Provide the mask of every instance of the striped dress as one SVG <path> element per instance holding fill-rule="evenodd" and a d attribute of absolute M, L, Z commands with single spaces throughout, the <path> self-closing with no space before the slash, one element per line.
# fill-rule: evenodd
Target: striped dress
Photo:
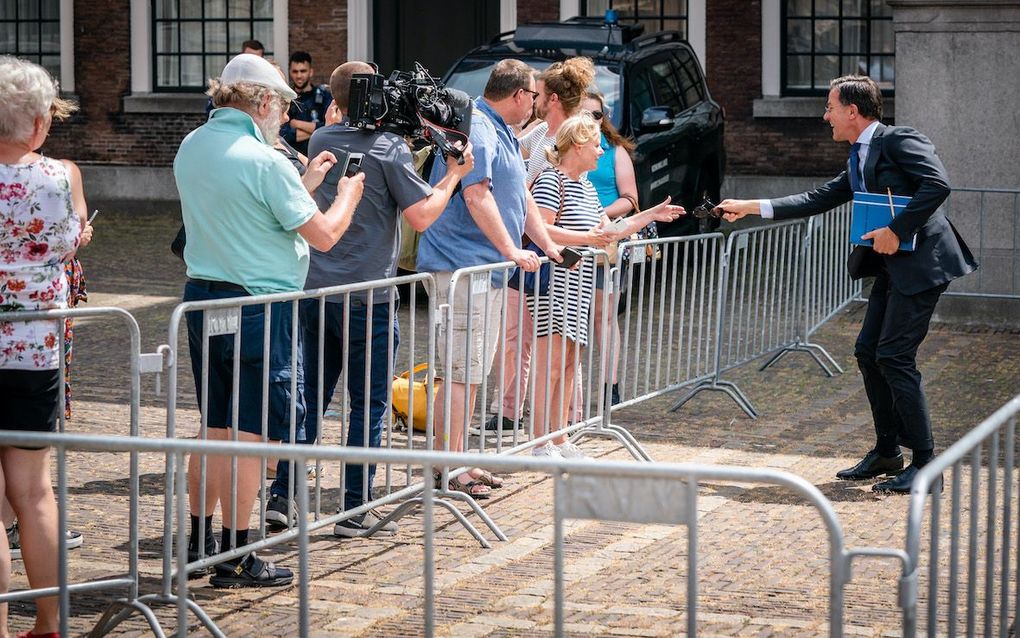
<path fill-rule="evenodd" d="M 594 295 L 594 261 L 586 257 L 576 269 L 571 270 L 553 265 L 548 295 L 528 296 L 529 309 L 536 323 L 538 337 L 560 334 L 582 346 L 587 345 L 589 309 Z M 585 175 L 578 181 L 573 180 L 555 168 L 548 168 L 539 175 L 531 190 L 539 207 L 555 211 L 561 210 L 561 183 L 564 201 L 557 226 L 570 230 L 585 232 L 596 226 L 600 222 L 603 210 L 595 190 Z"/>

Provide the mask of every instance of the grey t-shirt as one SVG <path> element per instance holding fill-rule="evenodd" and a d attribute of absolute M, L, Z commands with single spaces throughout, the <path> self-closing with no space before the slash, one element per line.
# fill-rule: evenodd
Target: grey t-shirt
<path fill-rule="evenodd" d="M 364 193 L 347 231 L 330 251 L 324 253 L 311 247 L 311 257 L 305 290 L 382 279 L 395 276 L 400 240 L 398 218 L 402 210 L 431 195 L 432 189 L 414 170 L 412 154 L 405 140 L 396 134 L 381 132 L 368 132 L 341 124 L 334 124 L 317 129 L 309 140 L 309 159 L 323 151 L 338 148 L 365 155 L 360 166 L 365 175 Z M 321 211 L 325 211 L 335 201 L 337 180 L 328 178 L 316 190 L 314 198 Z M 373 303 L 389 301 L 389 288 L 374 292 Z M 367 299 L 367 292 L 351 294 L 353 298 Z M 328 301 L 343 302 L 342 296 L 332 296 Z"/>

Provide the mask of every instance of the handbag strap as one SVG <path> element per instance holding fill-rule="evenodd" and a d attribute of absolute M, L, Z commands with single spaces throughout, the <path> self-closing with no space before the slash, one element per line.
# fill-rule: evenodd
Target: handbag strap
<path fill-rule="evenodd" d="M 632 194 L 628 193 L 623 193 L 619 196 L 629 201 L 632 207 L 632 211 L 628 212 L 625 216 L 629 216 L 641 212 L 638 202 L 637 198 Z"/>
<path fill-rule="evenodd" d="M 551 166 L 547 168 L 542 172 L 551 171 L 558 177 L 559 193 L 559 204 L 555 219 L 553 224 L 558 226 L 565 206 L 565 187 L 563 175 L 559 170 Z M 538 181 L 537 177 L 532 183 L 531 188 L 533 193 L 535 185 Z"/>

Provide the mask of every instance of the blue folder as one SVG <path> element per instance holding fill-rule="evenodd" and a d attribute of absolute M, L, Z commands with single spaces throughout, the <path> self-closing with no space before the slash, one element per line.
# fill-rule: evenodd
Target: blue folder
<path fill-rule="evenodd" d="M 892 195 L 890 204 L 890 196 L 886 194 L 855 192 L 853 197 L 850 239 L 851 244 L 868 246 L 872 246 L 873 241 L 860 239 L 863 235 L 876 229 L 888 226 L 903 210 L 912 201 L 910 197 Z M 916 234 L 908 240 L 901 242 L 899 250 L 904 251 L 913 251 L 916 247 Z"/>

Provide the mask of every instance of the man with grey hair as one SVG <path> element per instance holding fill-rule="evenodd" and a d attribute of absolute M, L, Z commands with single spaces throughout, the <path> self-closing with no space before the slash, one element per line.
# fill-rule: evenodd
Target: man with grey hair
<path fill-rule="evenodd" d="M 363 189 L 362 176 L 340 179 L 334 203 L 321 213 L 292 166 L 273 146 L 288 104 L 296 96 L 274 66 L 257 55 L 240 54 L 228 63 L 209 91 L 216 107 L 207 122 L 184 138 L 173 165 L 188 239 L 184 252 L 188 278 L 183 301 L 201 301 L 302 290 L 309 263 L 309 244 L 320 250 L 329 250 L 347 230 Z M 303 375 L 300 344 L 292 361 L 292 309 L 289 301 L 269 306 L 269 358 L 264 360 L 265 307 L 261 304 L 244 306 L 236 339 L 240 357 L 239 387 L 233 388 L 235 335 L 206 336 L 202 311 L 186 315 L 193 372 L 210 440 L 229 440 L 235 425 L 239 441 L 261 442 L 263 417 L 267 419 L 269 440 L 289 440 L 292 409 L 300 426 L 305 408 L 300 395 L 289 392 L 293 378 L 300 387 Z M 213 512 L 220 503 L 223 523 L 220 547 L 238 547 L 247 544 L 249 521 L 261 478 L 261 458 L 237 458 L 236 493 L 231 495 L 231 457 L 213 456 L 206 457 L 205 512 L 200 512 L 199 456 L 190 457 L 189 490 L 192 529 L 189 541 L 189 559 L 217 552 L 217 544 L 210 531 Z M 255 587 L 289 585 L 294 574 L 260 559 L 253 552 L 216 566 L 210 583 L 218 587 Z M 323 174 L 337 159 L 325 152 L 310 161 L 308 170 Z M 268 376 L 268 415 L 263 414 L 263 385 Z M 294 438 L 304 438 L 298 426 Z"/>
<path fill-rule="evenodd" d="M 313 250 L 305 289 L 310 289 L 394 278 L 400 242 L 398 221 L 401 213 L 417 231 L 424 231 L 444 210 L 461 177 L 473 168 L 471 148 L 464 148 L 462 164 L 451 155 L 447 161 L 447 178 L 432 187 L 416 173 L 411 149 L 402 137 L 389 131 L 366 131 L 338 121 L 313 132 L 308 147 L 311 154 L 333 150 L 362 155 L 360 167 L 365 177 L 365 194 L 347 234 L 329 251 Z M 393 360 L 387 344 L 392 343 L 393 353 L 400 342 L 397 318 L 390 303 L 394 290 L 380 289 L 327 297 L 321 324 L 319 300 L 307 299 L 300 301 L 300 323 L 305 346 L 305 404 L 310 408 L 304 421 L 307 444 L 317 438 L 319 417 L 315 405 L 324 413 L 343 374 L 352 405 L 344 443 L 351 447 L 380 447 L 384 426 L 383 419 L 388 410 Z M 280 460 L 266 511 L 266 520 L 276 528 L 292 524 L 294 505 L 289 501 L 290 463 Z M 356 509 L 370 499 L 376 465 L 347 463 L 345 470 L 343 510 Z M 342 119 L 348 110 L 351 79 L 355 74 L 371 74 L 375 70 L 365 62 L 349 61 L 336 68 L 329 79 L 336 119 Z M 382 515 L 371 510 L 335 524 L 334 535 L 351 538 L 361 536 L 378 522 Z M 335 199 L 328 180 L 313 196 L 321 209 L 327 209 Z M 387 523 L 377 533 L 391 535 L 397 532 L 396 523 Z M 319 375 L 320 339 L 322 343 L 322 376 Z"/>

